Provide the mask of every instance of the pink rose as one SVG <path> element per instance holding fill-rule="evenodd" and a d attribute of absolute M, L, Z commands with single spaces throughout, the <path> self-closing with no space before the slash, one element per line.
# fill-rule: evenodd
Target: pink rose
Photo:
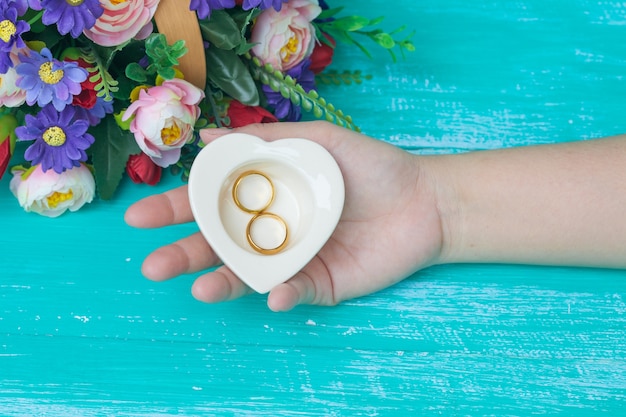
<path fill-rule="evenodd" d="M 122 120 L 127 120 L 134 116 L 130 126 L 130 131 L 134 133 L 135 139 L 143 152 L 147 154 L 154 163 L 162 167 L 166 167 L 177 162 L 181 153 L 180 148 L 193 138 L 194 126 L 200 114 L 199 103 L 204 97 L 203 91 L 186 81 L 179 79 L 165 80 L 160 86 L 155 86 L 140 92 L 139 98 L 130 105 L 123 115 Z"/>
<path fill-rule="evenodd" d="M 90 170 L 84 165 L 67 170 L 60 174 L 52 170 L 42 171 L 40 164 L 29 170 L 19 167 L 12 168 L 13 177 L 10 183 L 10 189 L 18 200 L 21 207 L 28 212 L 35 212 L 46 217 L 58 217 L 67 210 L 76 211 L 85 204 L 91 202 L 95 193 L 95 182 Z"/>
<path fill-rule="evenodd" d="M 85 36 L 97 44 L 104 46 L 117 46 L 133 38 L 142 39 L 146 38 L 152 31 L 153 27 L 151 22 L 160 0 L 128 0 L 122 1 L 100 0 L 100 3 L 104 10 L 104 12 L 96 21 L 95 25 L 91 28 L 84 31 Z"/>
<path fill-rule="evenodd" d="M 280 12 L 270 7 L 259 15 L 252 30 L 251 42 L 256 44 L 251 51 L 264 63 L 270 63 L 276 70 L 285 71 L 297 65 L 311 54 L 315 43 L 315 30 L 311 23 L 322 11 L 317 0 L 292 0 L 282 5 Z"/>

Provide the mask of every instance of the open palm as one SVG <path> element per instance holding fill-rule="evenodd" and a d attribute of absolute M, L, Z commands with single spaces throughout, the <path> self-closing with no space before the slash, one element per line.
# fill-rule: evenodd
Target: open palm
<path fill-rule="evenodd" d="M 303 123 L 279 123 L 247 126 L 234 131 L 254 135 L 270 141 L 288 137 L 299 137 L 313 140 L 326 148 L 336 160 L 344 177 L 346 194 L 344 210 L 334 233 L 317 255 L 298 273 L 285 283 L 277 286 L 269 293 L 268 304 L 273 311 L 289 310 L 298 304 L 333 305 L 343 300 L 367 294 L 394 284 L 418 269 L 436 262 L 441 251 L 442 232 L 433 189 L 429 180 L 421 175 L 419 158 L 383 142 L 324 122 Z M 147 257 L 142 268 L 144 275 L 152 280 L 165 280 L 181 274 L 200 271 L 219 264 L 219 260 L 202 236 L 198 233 L 160 248 Z M 138 201 L 126 212 L 126 221 L 134 227 L 159 227 L 171 224 L 193 221 L 185 186 Z M 222 266 L 197 278 L 192 290 L 195 297 L 206 302 L 229 301 L 252 291 L 226 267 Z M 202 132 L 203 140 L 209 142 L 230 131 L 215 129 Z"/>

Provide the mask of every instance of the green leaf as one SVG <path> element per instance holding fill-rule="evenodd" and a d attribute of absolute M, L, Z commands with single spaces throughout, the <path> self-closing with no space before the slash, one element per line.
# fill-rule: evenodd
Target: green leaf
<path fill-rule="evenodd" d="M 235 8 L 231 9 L 227 9 L 230 16 L 237 24 L 240 28 L 243 37 L 245 36 L 246 30 L 249 24 L 251 24 L 258 15 L 260 15 L 262 11 L 258 8 L 253 8 L 247 11 L 239 8 Z"/>
<path fill-rule="evenodd" d="M 165 69 L 178 65 L 178 59 L 188 51 L 183 40 L 176 41 L 173 45 L 168 45 L 165 35 L 159 33 L 150 35 L 146 41 L 146 53 L 151 63 L 148 67 L 147 71 L 149 74 L 160 73 Z"/>
<path fill-rule="evenodd" d="M 128 64 L 125 70 L 125 74 L 128 79 L 141 83 L 145 82 L 147 79 L 147 75 L 145 70 L 137 63 L 132 62 Z"/>
<path fill-rule="evenodd" d="M 221 89 L 233 98 L 244 104 L 251 106 L 255 106 L 259 105 L 260 99 L 257 87 L 247 67 L 240 58 L 234 51 L 215 48 L 210 48 L 206 50 L 207 76 L 217 87 Z"/>
<path fill-rule="evenodd" d="M 307 99 L 303 99 L 305 100 L 302 100 L 302 107 L 305 111 L 310 112 L 313 108 L 313 102 Z"/>
<path fill-rule="evenodd" d="M 65 38 L 59 34 L 57 30 L 44 30 L 35 36 L 28 36 L 32 34 L 25 33 L 24 40 L 28 41 L 32 41 L 34 40 L 39 41 L 45 43 L 46 47 L 50 49 L 54 48 L 58 44 Z"/>
<path fill-rule="evenodd" d="M 207 20 L 201 20 L 200 25 L 201 31 L 203 38 L 214 46 L 221 49 L 233 49 L 239 46 L 245 40 L 242 35 L 241 30 L 237 24 L 229 14 L 223 10 L 216 10 L 211 12 L 211 19 Z"/>
<path fill-rule="evenodd" d="M 328 19 L 333 17 L 344 9 L 344 7 L 337 7 L 335 8 L 323 10 L 316 19 L 319 20 L 323 20 Z"/>
<path fill-rule="evenodd" d="M 98 125 L 89 130 L 95 138 L 94 144 L 89 148 L 92 158 L 95 174 L 95 178 L 97 189 L 101 198 L 107 200 L 112 197 L 122 177 L 129 156 L 141 152 L 134 138 L 133 134 L 120 128 L 112 116 L 108 116 Z"/>
<path fill-rule="evenodd" d="M 291 102 L 295 105 L 298 106 L 300 106 L 302 101 L 301 96 L 296 93 L 295 91 L 291 91 L 290 98 Z"/>
<path fill-rule="evenodd" d="M 166 67 L 168 68 L 160 68 L 157 72 L 162 78 L 166 80 L 170 80 L 174 78 L 176 74 L 175 70 L 171 67 Z"/>
<path fill-rule="evenodd" d="M 369 24 L 370 26 L 374 26 L 380 24 L 385 18 L 384 16 L 380 16 L 380 17 L 370 20 Z M 402 30 L 404 29 L 399 29 Z"/>
<path fill-rule="evenodd" d="M 283 98 L 290 99 L 290 95 L 291 91 L 288 85 L 281 85 L 279 88 L 280 93 Z"/>
<path fill-rule="evenodd" d="M 386 33 L 379 33 L 375 35 L 372 38 L 377 44 L 386 49 L 390 49 L 394 47 L 395 46 L 395 42 L 391 36 L 392 35 L 390 35 Z"/>
<path fill-rule="evenodd" d="M 368 26 L 370 24 L 370 20 L 364 17 L 360 16 L 349 16 L 336 19 L 328 25 L 339 30 L 344 31 L 351 32 L 356 31 Z"/>

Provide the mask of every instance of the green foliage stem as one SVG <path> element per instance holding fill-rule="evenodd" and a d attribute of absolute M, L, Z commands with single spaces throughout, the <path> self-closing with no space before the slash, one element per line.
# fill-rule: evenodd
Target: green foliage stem
<path fill-rule="evenodd" d="M 333 104 L 329 103 L 314 90 L 308 92 L 291 77 L 275 69 L 269 64 L 263 64 L 258 58 L 248 55 L 244 56 L 251 62 L 251 70 L 253 77 L 263 84 L 268 86 L 274 91 L 279 92 L 285 98 L 290 99 L 293 104 L 299 106 L 304 110 L 312 113 L 317 118 L 324 118 L 328 121 L 336 124 L 356 131 L 360 131 L 349 115 L 345 115 L 340 109 L 336 109 Z"/>
<path fill-rule="evenodd" d="M 343 9 L 342 7 L 325 10 L 314 23 L 317 31 L 318 38 L 325 42 L 325 38 L 322 34 L 326 33 L 338 41 L 356 46 L 367 56 L 372 58 L 372 56 L 367 48 L 355 39 L 354 34 L 368 38 L 379 46 L 387 50 L 391 55 L 393 60 L 396 61 L 396 56 L 393 50 L 397 47 L 403 56 L 405 51 L 411 52 L 415 51 L 415 47 L 410 39 L 414 34 L 413 32 L 400 39 L 393 37 L 397 34 L 405 30 L 406 26 L 402 26 L 390 32 L 386 32 L 381 29 L 374 27 L 380 24 L 384 18 L 380 17 L 374 19 L 370 19 L 360 16 L 334 17 Z"/>
<path fill-rule="evenodd" d="M 174 67 L 179 64 L 179 59 L 188 51 L 183 40 L 176 41 L 170 46 L 164 34 L 159 33 L 157 34 L 152 34 L 145 40 L 145 49 L 150 63 L 145 70 L 138 63 L 130 63 L 126 68 L 125 73 L 128 78 L 139 83 L 143 83 L 147 81 L 149 77 L 155 76 L 157 74 L 165 79 L 171 79 L 175 77 L 175 72 Z"/>
<path fill-rule="evenodd" d="M 320 83 L 328 85 L 340 85 L 344 84 L 346 85 L 357 84 L 361 84 L 365 78 L 366 81 L 372 79 L 372 75 L 363 75 L 360 70 L 353 70 L 355 71 L 346 70 L 342 72 L 339 72 L 335 70 L 328 70 L 316 75 L 316 80 Z"/>

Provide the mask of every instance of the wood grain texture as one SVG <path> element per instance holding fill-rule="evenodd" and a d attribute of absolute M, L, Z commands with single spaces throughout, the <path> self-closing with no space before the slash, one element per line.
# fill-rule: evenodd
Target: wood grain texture
<path fill-rule="evenodd" d="M 151 231 L 130 229 L 122 220 L 124 209 L 137 198 L 177 186 L 178 179 L 168 178 L 156 188 L 125 183 L 113 202 L 94 202 L 81 211 L 53 220 L 22 212 L 10 194 L 7 177 L 0 182 L 1 241 L 0 268 L 0 416 L 251 416 L 372 416 L 425 415 L 464 416 L 591 415 L 622 416 L 626 411 L 626 271 L 501 265 L 452 265 L 429 268 L 386 290 L 332 308 L 300 307 L 285 315 L 268 312 L 264 296 L 256 295 L 226 304 L 206 305 L 193 300 L 189 293 L 193 275 L 162 283 L 149 282 L 140 276 L 140 261 L 154 248 L 197 230 L 192 224 Z M 403 23 L 415 29 L 416 52 L 393 64 L 384 53 L 373 49 L 374 60 L 342 47 L 334 65 L 336 69 L 360 69 L 374 78 L 360 85 L 321 88 L 326 97 L 353 117 L 366 133 L 416 152 L 453 152 L 592 138 L 624 132 L 626 108 L 626 6 L 620 2 L 570 0 L 468 1 L 410 0 L 358 2 L 335 0 L 331 3 L 370 17 L 385 15 L 384 27 L 390 30 Z"/>
<path fill-rule="evenodd" d="M 179 59 L 178 69 L 183 72 L 185 79 L 201 89 L 205 89 L 207 77 L 205 51 L 200 26 L 196 17 L 196 13 L 188 8 L 180 7 L 180 2 L 173 0 L 160 0 L 157 10 L 154 16 L 154 21 L 159 32 L 165 35 L 169 44 L 173 44 L 178 41 L 183 40 L 187 49 L 187 53 Z"/>

